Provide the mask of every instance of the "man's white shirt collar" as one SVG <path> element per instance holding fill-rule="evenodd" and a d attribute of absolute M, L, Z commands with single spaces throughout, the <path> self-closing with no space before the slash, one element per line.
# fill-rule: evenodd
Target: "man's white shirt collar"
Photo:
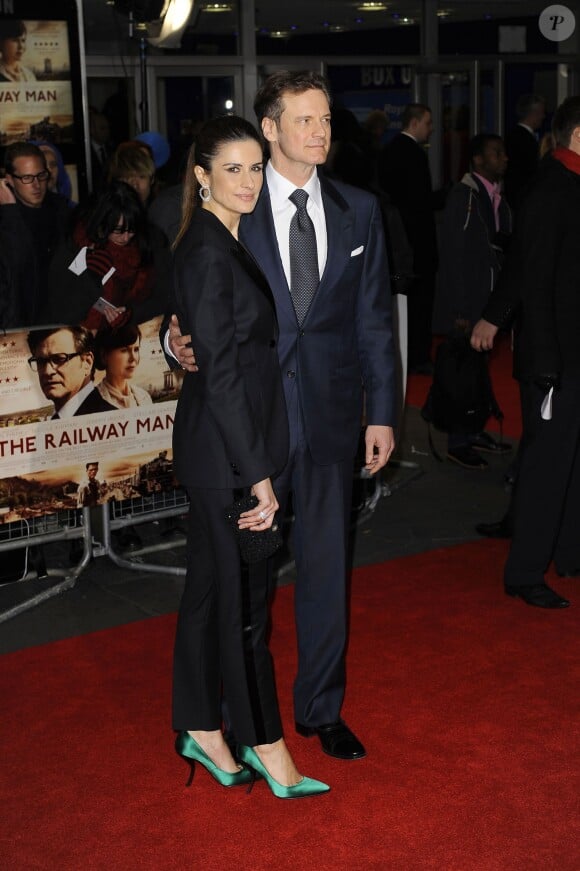
<path fill-rule="evenodd" d="M 297 189 L 297 185 L 291 182 L 283 176 L 268 162 L 266 166 L 266 179 L 270 196 L 270 203 L 279 252 L 284 272 L 290 287 L 290 268 L 289 235 L 290 222 L 296 211 L 295 205 L 289 200 L 289 196 Z M 307 210 L 315 229 L 319 269 L 319 276 L 323 275 L 326 264 L 328 243 L 326 223 L 320 181 L 315 167 L 311 176 L 302 188 L 309 196 Z"/>
<path fill-rule="evenodd" d="M 273 210 L 289 205 L 295 208 L 289 200 L 289 196 L 297 189 L 297 186 L 284 177 L 273 166 L 269 160 L 266 166 L 266 178 L 270 195 Z M 321 209 L 323 208 L 320 181 L 315 167 L 308 181 L 302 188 L 308 194 L 314 205 Z"/>
<path fill-rule="evenodd" d="M 58 412 L 59 418 L 68 418 L 74 416 L 81 405 L 93 390 L 95 386 L 93 381 L 90 379 L 86 385 L 66 402 Z"/>

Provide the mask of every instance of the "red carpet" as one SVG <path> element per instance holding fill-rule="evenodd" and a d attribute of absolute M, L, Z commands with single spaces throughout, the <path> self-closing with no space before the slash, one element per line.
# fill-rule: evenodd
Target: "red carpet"
<path fill-rule="evenodd" d="M 519 439 L 521 432 L 521 416 L 518 384 L 512 377 L 512 369 L 513 361 L 509 336 L 501 335 L 490 355 L 490 372 L 494 391 L 500 407 L 504 413 L 503 430 L 503 435 L 515 439 Z M 406 398 L 406 404 L 412 406 L 421 408 L 425 402 L 432 378 L 424 376 L 410 375 L 408 379 Z M 486 428 L 492 432 L 499 432 L 499 424 L 491 417 Z M 434 348 L 438 345 L 435 340 Z"/>
<path fill-rule="evenodd" d="M 578 684 L 580 601 L 577 581 L 558 581 L 556 588 L 576 602 L 567 612 L 545 612 L 505 598 L 500 591 L 500 571 L 506 543 L 484 541 L 355 570 L 346 718 L 367 744 L 368 758 L 347 764 L 321 755 L 316 743 L 298 738 L 291 729 L 290 686 L 294 663 L 291 586 L 280 590 L 276 603 L 273 646 L 287 737 L 303 770 L 333 785 L 327 796 L 293 802 L 277 801 L 260 781 L 251 793 L 222 789 L 200 768 L 191 789 L 184 788 L 188 767 L 174 755 L 169 719 L 170 667 L 174 616 L 157 618 L 4 656 L 1 670 L 2 712 L 1 865 L 10 871 L 103 869 L 109 871 L 234 871 L 378 869 L 456 871 L 570 871 L 578 869 Z"/>

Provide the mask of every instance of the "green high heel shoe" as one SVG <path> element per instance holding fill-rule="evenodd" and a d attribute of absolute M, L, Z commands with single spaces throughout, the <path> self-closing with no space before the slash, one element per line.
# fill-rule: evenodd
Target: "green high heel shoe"
<path fill-rule="evenodd" d="M 327 792 L 331 789 L 327 784 L 305 776 L 296 784 L 291 786 L 284 786 L 275 780 L 266 769 L 253 749 L 243 745 L 238 745 L 238 756 L 254 773 L 261 775 L 266 781 L 270 789 L 275 796 L 282 799 L 287 799 L 313 796 Z"/>
<path fill-rule="evenodd" d="M 246 768 L 242 768 L 237 772 L 231 773 L 218 768 L 191 735 L 186 731 L 178 733 L 175 744 L 176 752 L 190 764 L 192 770 L 185 786 L 189 787 L 193 781 L 195 762 L 199 762 L 218 783 L 225 787 L 230 787 L 248 784 L 253 780 L 253 774 Z"/>

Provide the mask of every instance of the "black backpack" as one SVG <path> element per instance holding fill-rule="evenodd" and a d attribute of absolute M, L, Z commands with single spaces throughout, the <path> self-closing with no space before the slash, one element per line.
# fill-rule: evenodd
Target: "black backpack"
<path fill-rule="evenodd" d="M 462 333 L 449 336 L 438 346 L 434 368 L 433 381 L 421 413 L 423 419 L 442 432 L 473 434 L 481 432 L 490 416 L 494 416 L 500 422 L 504 417 L 494 395 L 488 369 L 486 355 L 476 351 L 471 347 L 468 336 Z"/>

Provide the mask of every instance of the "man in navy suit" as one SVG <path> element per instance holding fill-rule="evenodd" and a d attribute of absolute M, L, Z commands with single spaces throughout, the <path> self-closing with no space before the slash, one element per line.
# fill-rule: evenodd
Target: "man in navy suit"
<path fill-rule="evenodd" d="M 297 572 L 295 603 L 299 663 L 294 689 L 295 729 L 304 736 L 318 735 L 324 752 L 344 760 L 364 757 L 366 749 L 339 717 L 346 687 L 345 656 L 347 630 L 347 540 L 355 453 L 361 428 L 364 390 L 366 422 L 366 468 L 373 474 L 385 465 L 394 448 L 394 355 L 391 326 L 391 299 L 384 235 L 378 203 L 372 195 L 318 174 L 316 168 L 325 162 L 330 146 L 330 97 L 325 79 L 316 73 L 279 71 L 269 77 L 256 96 L 255 110 L 270 152 L 263 189 L 254 212 L 241 220 L 239 237 L 263 269 L 274 295 L 280 331 L 278 349 L 290 426 L 289 464 L 273 484 L 282 510 L 291 491 L 295 516 L 294 544 Z M 298 189 L 308 192 L 307 212 L 315 228 L 319 281 L 305 316 L 298 318 L 290 291 L 290 225 L 297 208 L 289 198 Z M 172 326 L 170 346 L 182 365 L 192 369 L 195 363 L 182 352 L 187 340 Z"/>

